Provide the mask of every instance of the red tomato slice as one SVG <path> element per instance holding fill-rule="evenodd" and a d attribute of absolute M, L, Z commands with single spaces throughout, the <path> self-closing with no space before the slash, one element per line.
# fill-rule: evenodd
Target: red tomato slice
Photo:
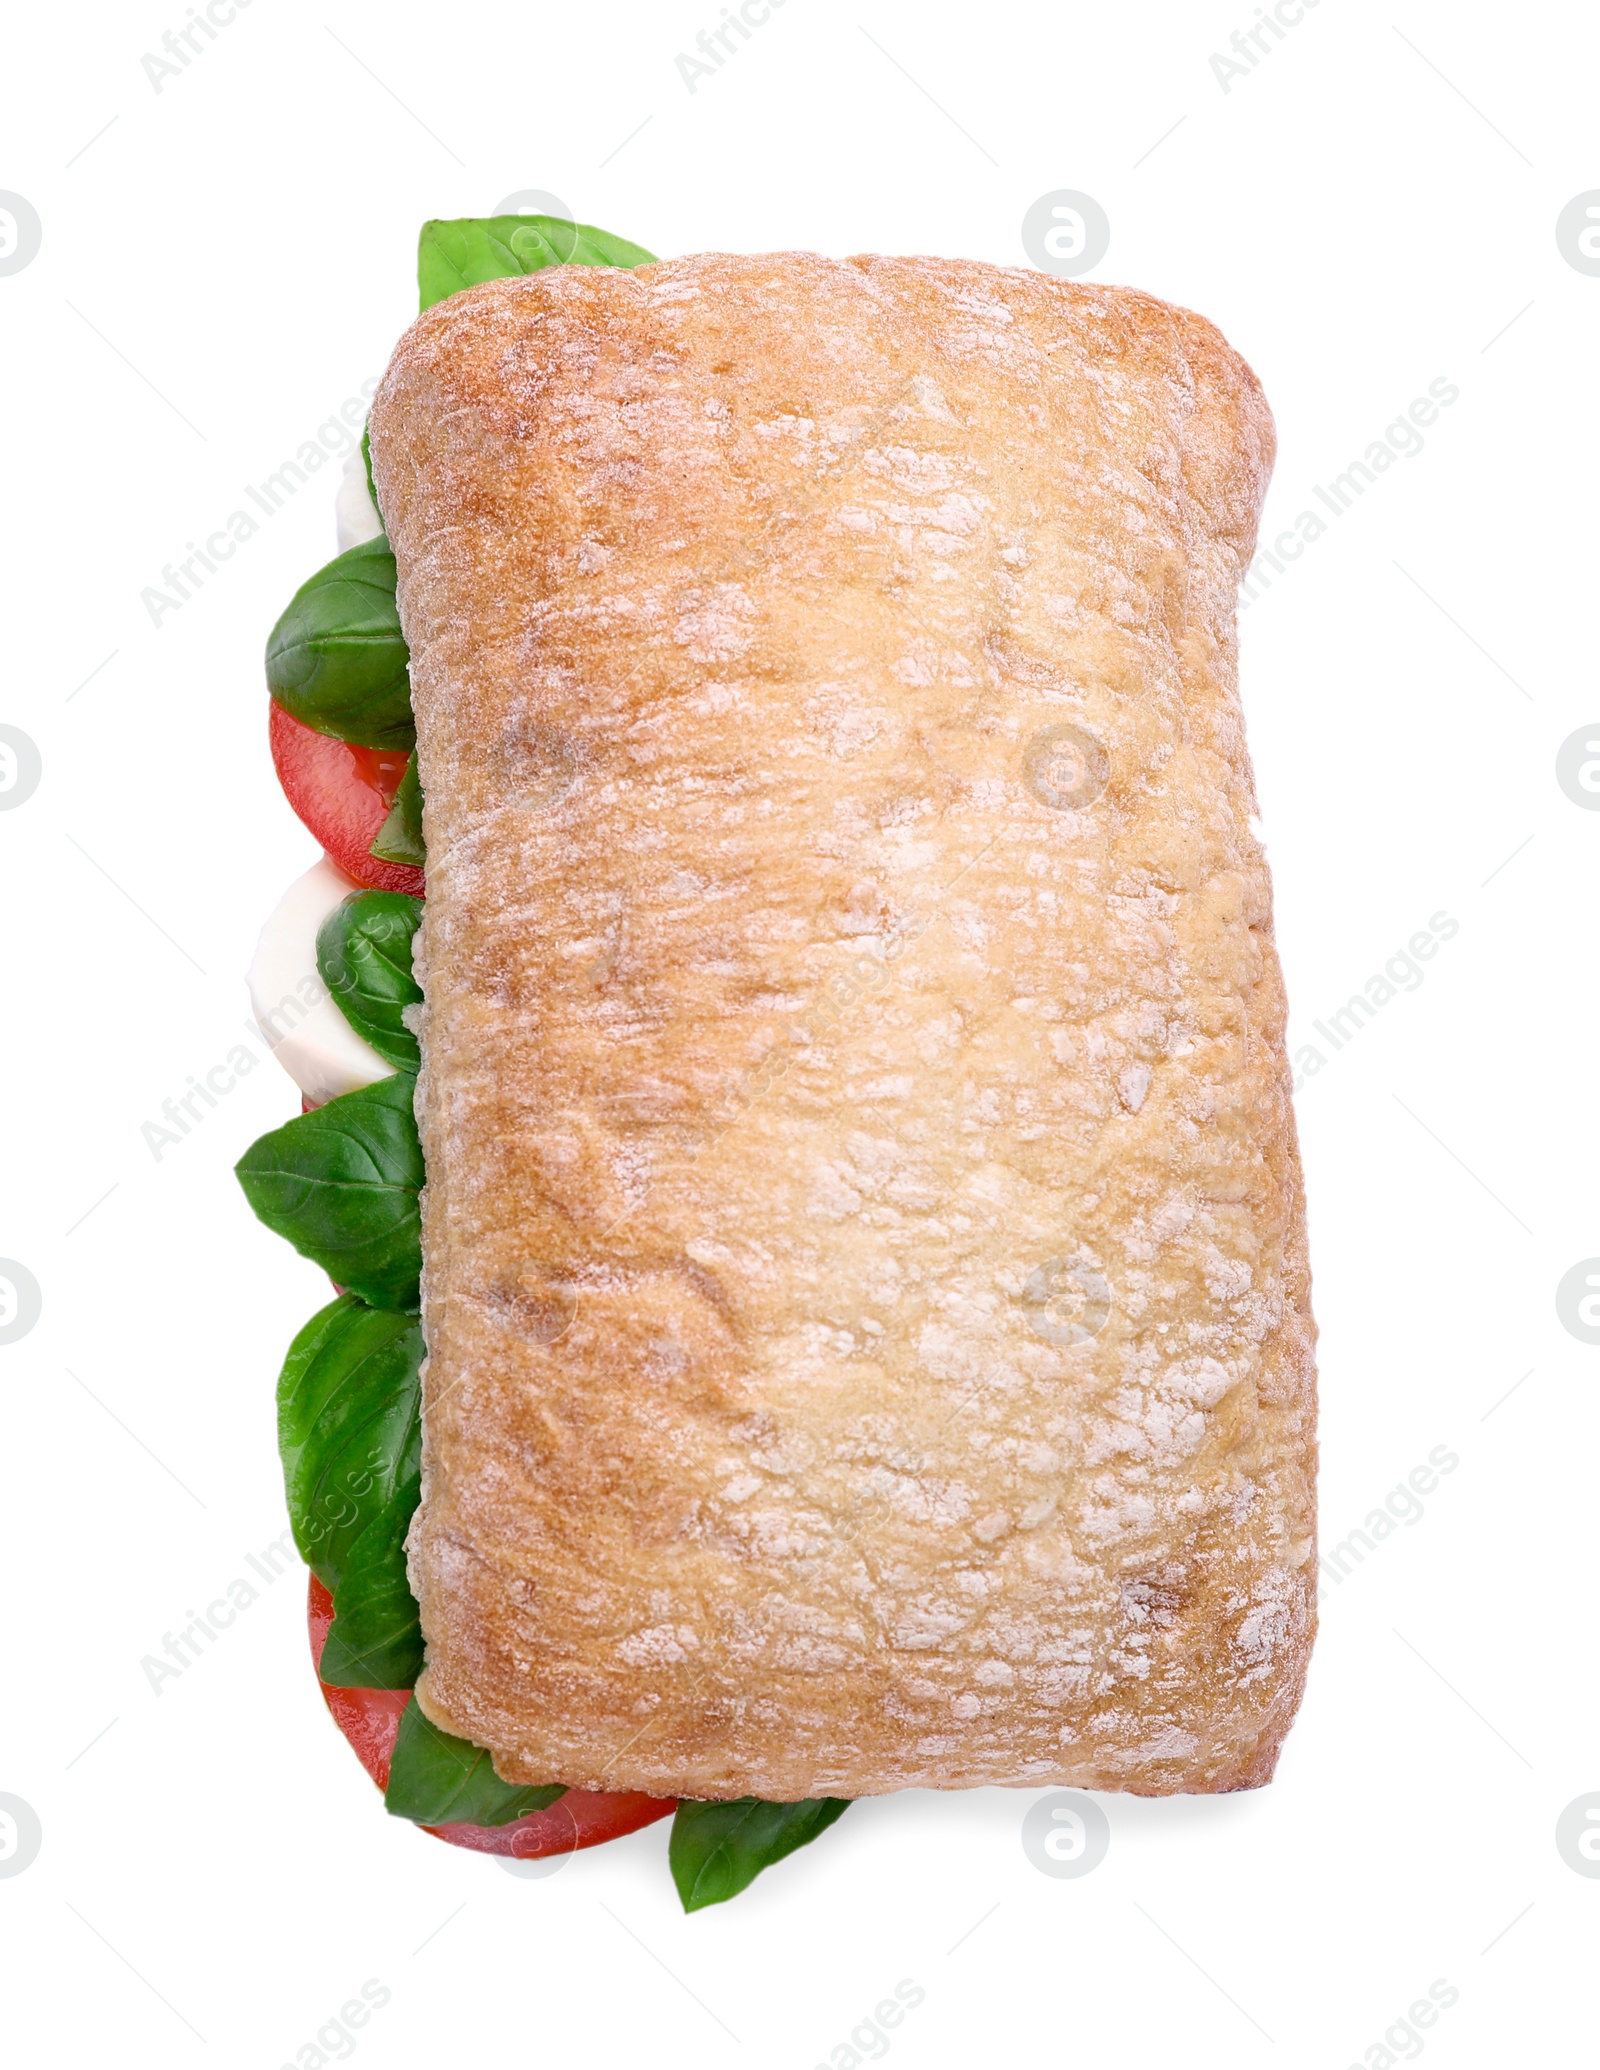
<path fill-rule="evenodd" d="M 339 868 L 364 887 L 424 895 L 424 873 L 415 867 L 381 861 L 368 852 L 384 822 L 409 757 L 403 753 L 353 746 L 313 730 L 270 699 L 270 747 L 279 779 L 293 809 Z"/>
<path fill-rule="evenodd" d="M 548 1809 L 497 1828 L 457 1823 L 422 1829 L 449 1843 L 475 1851 L 527 1859 L 576 1851 L 627 1834 L 670 1814 L 676 1801 L 655 1799 L 640 1793 L 601 1793 L 572 1790 Z M 385 1788 L 401 1714 L 411 1699 L 411 1692 L 338 1688 L 323 1683 L 321 1688 L 329 1711 L 375 1783 Z M 308 1620 L 313 1661 L 318 1667 L 333 1618 L 332 1597 L 314 1575 L 310 1577 Z"/>

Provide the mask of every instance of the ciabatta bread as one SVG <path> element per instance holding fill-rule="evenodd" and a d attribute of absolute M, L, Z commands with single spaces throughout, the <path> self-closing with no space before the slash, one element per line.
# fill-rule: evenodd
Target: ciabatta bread
<path fill-rule="evenodd" d="M 409 1553 L 429 1653 L 418 1701 L 441 1726 L 490 1747 L 504 1778 L 715 1799 L 1056 1783 L 1151 1793 L 1243 1789 L 1266 1781 L 1299 1698 L 1313 1626 L 1313 1337 L 1281 985 L 1235 680 L 1234 598 L 1270 470 L 1274 431 L 1255 378 L 1207 322 L 1142 295 L 960 260 L 699 255 L 627 271 L 572 266 L 473 287 L 428 310 L 401 341 L 372 410 L 372 447 L 411 651 L 429 870 L 421 937 L 426 1378 L 424 1490 Z"/>

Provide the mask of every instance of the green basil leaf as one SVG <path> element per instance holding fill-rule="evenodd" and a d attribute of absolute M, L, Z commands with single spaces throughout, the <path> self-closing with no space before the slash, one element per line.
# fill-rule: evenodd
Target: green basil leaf
<path fill-rule="evenodd" d="M 404 1544 L 420 1494 L 420 1418 L 416 1426 L 415 1471 L 400 1487 L 391 1505 L 377 1516 L 353 1546 L 341 1584 L 334 1592 L 335 1617 L 326 1641 L 319 1671 L 322 1680 L 336 1687 L 412 1689 L 425 1662 L 419 1604 L 410 1589 Z"/>
<path fill-rule="evenodd" d="M 277 1398 L 279 1446 L 291 1525 L 299 1552 L 327 1588 L 337 1594 L 356 1544 L 419 1472 L 420 1366 L 424 1353 L 421 1329 L 415 1316 L 374 1308 L 346 1293 L 317 1313 L 295 1337 L 280 1373 Z"/>
<path fill-rule="evenodd" d="M 420 1366 L 425 1352 L 420 1328 L 414 1317 L 375 1309 L 346 1294 L 319 1312 L 297 1336 L 285 1361 L 278 1384 L 279 1441 L 291 1524 L 298 1550 L 333 1596 L 335 1616 L 320 1669 L 322 1680 L 337 1686 L 411 1688 L 423 1661 L 418 1608 L 407 1579 L 403 1542 L 420 1494 Z"/>
<path fill-rule="evenodd" d="M 669 1864 L 686 1913 L 731 1899 L 747 1887 L 761 1871 L 811 1841 L 841 1816 L 852 1800 L 834 1797 L 779 1804 L 749 1797 L 727 1802 L 680 1801 L 675 1815 L 669 1848 Z"/>
<path fill-rule="evenodd" d="M 487 280 L 530 273 L 554 264 L 569 263 L 629 268 L 653 262 L 655 256 L 638 245 L 595 228 L 544 215 L 512 215 L 478 219 L 433 220 L 424 224 L 419 239 L 418 268 L 420 307 L 424 309 L 462 289 Z"/>
<path fill-rule="evenodd" d="M 427 865 L 422 826 L 423 797 L 418 770 L 417 756 L 414 751 L 407 763 L 388 815 L 369 851 L 376 858 L 423 868 Z"/>
<path fill-rule="evenodd" d="M 234 1167 L 248 1201 L 257 1216 L 335 1280 L 375 1308 L 415 1311 L 418 1305 L 421 1253 L 418 1197 L 426 1176 L 413 1108 L 415 1079 L 403 1073 L 341 1096 L 258 1139 Z"/>
<path fill-rule="evenodd" d="M 377 495 L 373 473 L 370 439 L 370 428 L 364 426 L 361 443 L 361 448 L 367 488 L 375 511 L 378 510 Z"/>
<path fill-rule="evenodd" d="M 309 727 L 354 744 L 386 749 L 409 749 L 416 743 L 410 696 L 409 653 L 398 616 L 395 559 L 386 536 L 349 548 L 310 578 L 297 592 L 271 632 L 266 652 L 267 681 L 272 697 Z"/>
<path fill-rule="evenodd" d="M 405 1007 L 421 1002 L 423 994 L 413 975 L 412 944 L 422 911 L 422 900 L 401 893 L 369 890 L 351 894 L 323 922 L 316 938 L 317 971 L 354 1031 L 396 1069 L 416 1073 L 420 1067 L 419 1044 L 402 1019 Z"/>
<path fill-rule="evenodd" d="M 384 1802 L 389 1813 L 424 1824 L 465 1823 L 498 1826 L 547 1807 L 566 1793 L 561 1785 L 526 1787 L 505 1784 L 495 1773 L 487 1750 L 439 1730 L 413 1701 L 402 1713 Z"/>

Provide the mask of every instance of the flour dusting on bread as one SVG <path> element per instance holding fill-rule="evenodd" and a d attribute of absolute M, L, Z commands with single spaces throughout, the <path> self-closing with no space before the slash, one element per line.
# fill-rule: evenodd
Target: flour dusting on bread
<path fill-rule="evenodd" d="M 551 270 L 474 287 L 427 311 L 401 342 L 373 408 L 372 448 L 410 649 L 430 868 L 423 930 L 425 1465 L 409 1556 L 429 1655 L 417 1698 L 439 1724 L 491 1748 L 505 1778 L 711 1799 L 1056 1783 L 1151 1793 L 1240 1789 L 1267 1781 L 1300 1695 L 1314 1621 L 1312 1323 L 1278 963 L 1235 678 L 1234 600 L 1272 462 L 1273 427 L 1254 376 L 1206 322 L 1143 295 L 971 262 L 788 254 Z"/>

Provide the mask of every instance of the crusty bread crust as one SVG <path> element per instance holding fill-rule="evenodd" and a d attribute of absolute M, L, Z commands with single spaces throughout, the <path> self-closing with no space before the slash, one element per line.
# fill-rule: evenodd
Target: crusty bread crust
<path fill-rule="evenodd" d="M 1059 1783 L 1157 1794 L 1263 1784 L 1299 1699 L 1313 1627 L 1313 1335 L 1281 985 L 1235 680 L 1234 599 L 1272 462 L 1272 422 L 1252 373 L 1205 321 L 1142 295 L 959 260 L 708 255 L 623 271 L 570 267 L 474 287 L 428 310 L 401 341 L 373 407 L 372 446 L 412 659 L 429 866 L 423 931 L 425 1480 L 409 1553 L 429 1653 L 418 1701 L 440 1725 L 490 1747 L 507 1779 L 708 1798 Z"/>

